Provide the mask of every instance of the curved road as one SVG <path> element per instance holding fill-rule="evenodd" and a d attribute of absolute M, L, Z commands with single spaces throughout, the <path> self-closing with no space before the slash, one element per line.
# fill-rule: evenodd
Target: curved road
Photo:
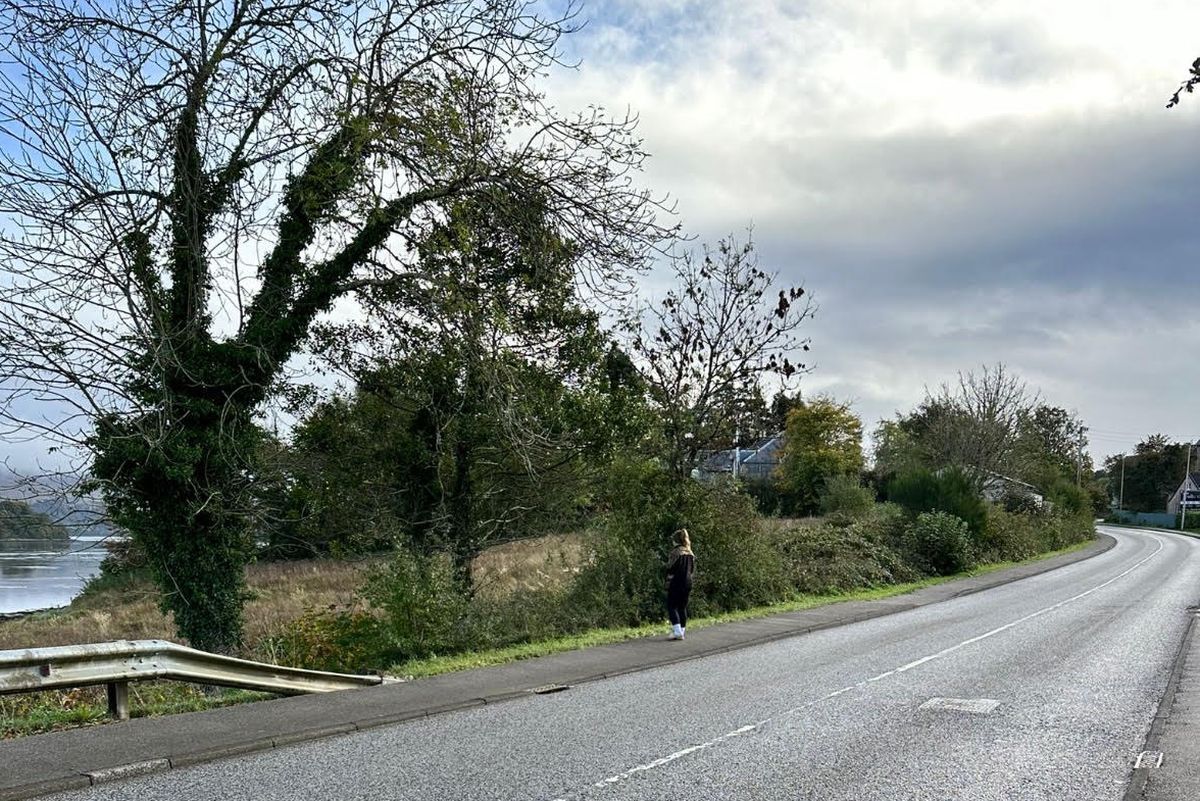
<path fill-rule="evenodd" d="M 61 795 L 60 799 L 358 799 L 722 799 L 993 799 L 1120 800 L 1164 689 L 1188 621 L 1187 608 L 1200 600 L 1200 541 L 1161 533 L 1105 530 L 1119 540 L 1114 549 L 1084 562 L 953 601 L 743 650 L 578 687 L 568 691 L 479 708 Z M 937 698 L 966 699 L 938 706 Z"/>

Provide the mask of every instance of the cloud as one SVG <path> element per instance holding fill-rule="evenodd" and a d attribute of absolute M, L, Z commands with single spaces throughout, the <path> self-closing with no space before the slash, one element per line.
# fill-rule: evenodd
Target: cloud
<path fill-rule="evenodd" d="M 1200 180 L 1196 150 L 1200 102 L 1167 111 L 1162 107 L 1195 55 L 1200 8 L 1189 2 L 1149 2 L 1096 9 L 1090 2 L 946 2 L 923 0 L 872 3 L 715 1 L 644 3 L 597 2 L 585 10 L 592 23 L 567 45 L 583 66 L 553 79 L 550 95 L 564 108 L 596 103 L 640 112 L 646 147 L 653 154 L 645 181 L 677 198 L 684 227 L 707 241 L 753 223 L 764 263 L 812 289 L 822 308 L 811 329 L 818 370 L 806 380 L 807 391 L 826 390 L 856 399 L 868 422 L 918 402 L 924 388 L 983 363 L 1005 361 L 1059 405 L 1076 408 L 1098 430 L 1093 454 L 1115 450 L 1112 431 L 1131 439 L 1153 429 L 1187 436 L 1200 380 L 1176 368 L 1184 342 L 1197 341 L 1200 286 L 1192 277 L 1200 250 L 1200 233 L 1191 220 Z"/>

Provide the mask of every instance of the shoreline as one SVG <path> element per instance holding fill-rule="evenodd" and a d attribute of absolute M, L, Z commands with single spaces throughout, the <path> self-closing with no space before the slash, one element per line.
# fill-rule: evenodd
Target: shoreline
<path fill-rule="evenodd" d="M 31 616 L 43 613 L 64 611 L 70 608 L 70 603 L 60 606 L 40 608 L 13 612 L 0 612 L 0 624 L 7 622 L 18 620 Z"/>

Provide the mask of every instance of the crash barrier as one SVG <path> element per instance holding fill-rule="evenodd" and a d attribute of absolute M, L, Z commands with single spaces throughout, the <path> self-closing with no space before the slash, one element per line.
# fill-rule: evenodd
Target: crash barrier
<path fill-rule="evenodd" d="M 351 675 L 278 666 L 210 653 L 161 640 L 127 641 L 0 651 L 0 695 L 99 685 L 106 685 L 109 714 L 118 719 L 129 718 L 128 686 L 130 682 L 163 679 L 292 695 L 329 692 L 378 685 L 384 681 L 380 675 Z"/>

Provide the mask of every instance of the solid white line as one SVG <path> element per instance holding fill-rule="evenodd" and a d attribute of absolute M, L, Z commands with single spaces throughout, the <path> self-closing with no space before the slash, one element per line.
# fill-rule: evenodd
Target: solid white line
<path fill-rule="evenodd" d="M 669 764 L 683 757 L 712 747 L 724 741 L 756 730 L 768 724 L 893 675 L 899 674 L 951 654 L 967 646 L 989 638 L 1088 596 L 1128 575 L 1159 554 L 1164 549 L 1164 543 L 1158 540 L 1158 548 L 1152 553 L 1121 573 L 1085 591 L 991 630 L 901 666 L 835 691 L 752 724 L 741 727 L 706 742 L 691 746 L 647 763 L 639 765 L 595 783 L 592 787 L 601 788 L 622 782 L 634 776 Z M 554 801 L 568 801 L 564 797 Z"/>

